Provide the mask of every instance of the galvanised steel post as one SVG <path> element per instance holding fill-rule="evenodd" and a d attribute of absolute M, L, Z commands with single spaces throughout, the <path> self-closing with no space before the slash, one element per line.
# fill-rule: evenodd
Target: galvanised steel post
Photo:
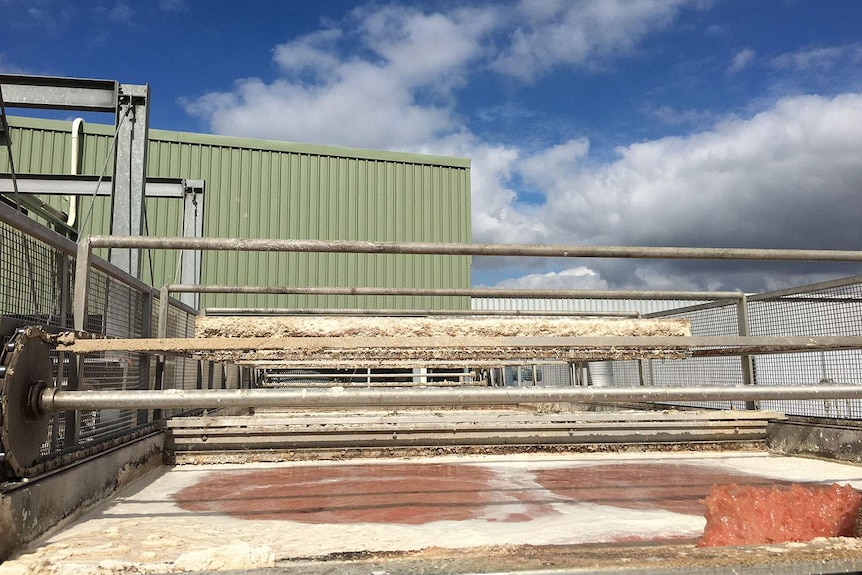
<path fill-rule="evenodd" d="M 89 236 L 86 236 L 78 241 L 77 249 L 75 275 L 75 285 L 73 305 L 74 327 L 75 331 L 85 331 L 87 322 L 87 305 L 89 294 L 89 278 L 91 263 L 91 248 Z"/>
<path fill-rule="evenodd" d="M 747 296 L 743 295 L 737 302 L 737 310 L 738 332 L 739 336 L 746 336 L 750 335 L 749 325 L 748 302 Z M 753 356 L 746 354 L 740 356 L 742 371 L 743 385 L 755 385 Z M 746 402 L 746 409 L 752 410 L 759 409 L 759 403 L 754 401 Z"/>

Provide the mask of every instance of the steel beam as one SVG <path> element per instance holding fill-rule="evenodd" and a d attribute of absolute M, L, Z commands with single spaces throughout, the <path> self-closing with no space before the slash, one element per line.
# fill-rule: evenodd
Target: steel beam
<path fill-rule="evenodd" d="M 305 389 L 173 390 L 159 391 L 139 390 L 117 391 L 61 391 L 55 388 L 47 389 L 37 396 L 37 409 L 44 414 L 67 410 L 235 408 L 269 407 L 312 408 L 477 405 L 507 405 L 527 403 L 558 402 L 588 403 L 601 402 L 751 401 L 760 400 L 862 399 L 862 385 L 801 385 L 797 386 L 778 386 L 643 388 L 460 388 L 454 389 L 424 388 L 374 390 L 370 389 Z"/>
<path fill-rule="evenodd" d="M 146 182 L 146 167 L 148 143 L 149 89 L 148 85 L 133 85 L 121 84 L 116 108 L 117 114 L 117 138 L 111 206 L 111 236 L 141 236 L 145 213 L 144 202 Z M 109 261 L 121 269 L 136 277 L 140 277 L 140 249 L 133 246 L 121 249 L 117 246 L 110 250 Z"/>
<path fill-rule="evenodd" d="M 26 194 L 75 196 L 91 196 L 108 197 L 111 193 L 109 185 L 95 189 L 100 177 L 91 175 L 54 175 L 16 174 L 19 193 Z M 191 190 L 203 190 L 204 184 L 203 180 L 191 180 L 176 178 L 147 178 L 146 185 L 146 197 L 175 198 L 182 198 Z M 14 193 L 11 174 L 5 173 L 0 173 L 0 193 Z M 107 176 L 101 179 L 103 183 L 108 184 L 112 183 L 112 177 Z"/>
<path fill-rule="evenodd" d="M 5 105 L 11 108 L 33 108 L 88 111 L 95 112 L 115 112 L 119 85 L 116 81 L 104 80 L 64 78 L 56 77 L 0 74 L 0 82 L 2 86 Z"/>

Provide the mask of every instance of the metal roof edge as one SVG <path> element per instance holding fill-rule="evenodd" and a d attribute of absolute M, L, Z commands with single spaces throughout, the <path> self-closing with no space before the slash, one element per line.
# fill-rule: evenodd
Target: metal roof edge
<path fill-rule="evenodd" d="M 471 159 L 448 156 L 419 154 L 414 153 L 331 146 L 229 136 L 157 129 L 149 129 L 149 137 L 151 141 L 159 141 L 208 145 L 261 150 L 299 153 L 322 156 L 364 159 L 470 169 Z M 16 116 L 8 116 L 10 126 L 17 127 L 66 131 L 70 122 L 58 120 Z M 107 124 L 85 123 L 85 133 L 105 135 L 113 135 L 114 127 Z"/>
<path fill-rule="evenodd" d="M 23 116 L 17 116 L 7 115 L 8 122 L 11 127 L 26 128 L 68 132 L 71 128 L 72 121 L 38 118 Z M 110 125 L 88 122 L 84 124 L 84 133 L 104 135 L 113 135 L 114 131 L 114 127 Z"/>
<path fill-rule="evenodd" d="M 470 159 L 445 156 L 431 155 L 403 152 L 332 146 L 240 137 L 162 130 L 150 130 L 150 140 L 160 139 L 165 141 L 219 145 L 230 147 L 289 152 L 324 156 L 379 160 L 396 162 L 445 166 L 449 167 L 470 168 Z"/>

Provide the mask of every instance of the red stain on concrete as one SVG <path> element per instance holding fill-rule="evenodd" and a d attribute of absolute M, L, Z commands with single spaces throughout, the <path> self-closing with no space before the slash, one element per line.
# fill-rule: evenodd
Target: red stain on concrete
<path fill-rule="evenodd" d="M 658 509 L 684 514 L 703 515 L 706 509 L 702 501 L 709 493 L 712 485 L 732 483 L 750 485 L 789 485 L 789 482 L 752 475 L 727 472 L 712 466 L 679 464 L 637 464 L 627 463 L 594 465 L 542 470 L 536 472 L 538 483 L 559 496 L 574 502 L 588 502 L 603 505 L 643 510 Z"/>
<path fill-rule="evenodd" d="M 493 473 L 479 466 L 436 465 L 353 465 L 326 467 L 293 467 L 263 470 L 215 472 L 194 485 L 180 491 L 173 496 L 183 509 L 199 512 L 218 512 L 249 519 L 275 519 L 314 523 L 387 523 L 416 524 L 445 520 L 459 521 L 476 518 L 486 506 L 494 504 L 494 493 L 487 487 Z"/>
<path fill-rule="evenodd" d="M 706 509 L 702 502 L 714 484 L 777 485 L 787 483 L 757 476 L 725 472 L 714 467 L 701 465 L 621 463 L 577 466 L 523 472 L 535 481 L 514 483 L 495 474 L 492 468 L 472 465 L 428 464 L 345 465 L 328 467 L 300 466 L 248 471 L 240 470 L 214 472 L 199 482 L 173 495 L 181 508 L 196 512 L 214 512 L 249 519 L 287 520 L 310 523 L 376 523 L 419 524 L 442 520 L 460 521 L 474 519 L 516 523 L 558 513 L 552 506 L 556 503 L 586 503 L 641 510 L 656 509 L 701 516 Z"/>

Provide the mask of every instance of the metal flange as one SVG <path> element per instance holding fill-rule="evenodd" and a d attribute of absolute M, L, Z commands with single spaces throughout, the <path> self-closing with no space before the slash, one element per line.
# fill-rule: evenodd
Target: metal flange
<path fill-rule="evenodd" d="M 46 332 L 37 327 L 29 327 L 17 331 L 4 348 L 1 364 L 5 369 L 0 385 L 0 444 L 5 455 L 0 473 L 8 478 L 30 477 L 35 474 L 35 465 L 41 456 L 41 446 L 47 439 L 50 415 L 39 412 L 34 408 L 43 390 L 53 386 L 52 363 L 49 353 L 51 348 Z"/>

